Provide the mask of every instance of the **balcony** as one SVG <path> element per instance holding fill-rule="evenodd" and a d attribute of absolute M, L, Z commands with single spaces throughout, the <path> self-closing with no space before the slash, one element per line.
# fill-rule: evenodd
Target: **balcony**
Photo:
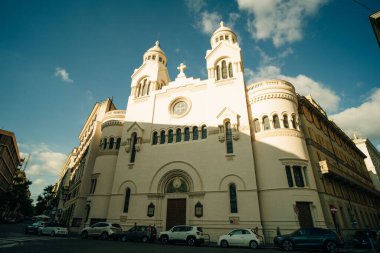
<path fill-rule="evenodd" d="M 124 121 L 126 112 L 125 110 L 113 110 L 113 111 L 106 112 L 103 118 L 102 125 L 102 129 L 107 126 L 112 125 L 122 125 Z"/>
<path fill-rule="evenodd" d="M 371 182 L 362 177 L 353 171 L 343 166 L 336 166 L 329 162 L 325 160 L 321 161 L 319 161 L 320 173 L 321 171 L 322 176 L 330 176 L 339 178 L 355 186 L 360 186 L 358 187 L 364 188 L 368 190 L 375 190 L 371 187 L 368 186 L 371 185 Z"/>

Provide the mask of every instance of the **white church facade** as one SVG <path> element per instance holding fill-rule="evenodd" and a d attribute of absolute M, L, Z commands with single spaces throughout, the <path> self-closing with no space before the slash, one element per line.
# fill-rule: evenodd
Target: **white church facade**
<path fill-rule="evenodd" d="M 222 24 L 211 36 L 211 49 L 206 52 L 207 79 L 203 80 L 186 77 L 184 64 L 178 66 L 179 74 L 174 80 L 170 79 L 166 65 L 167 59 L 158 42 L 144 54 L 142 65 L 132 73 L 131 90 L 126 111 L 117 110 L 109 99 L 95 106 L 80 136 L 81 144 L 74 150 L 64 168 L 58 185 L 63 197 L 60 202 L 60 218 L 66 221 L 74 229 L 99 221 L 118 223 L 125 229 L 137 224 L 154 225 L 161 231 L 180 224 L 192 224 L 202 226 L 205 232 L 211 235 L 211 240 L 216 241 L 218 236 L 235 227 L 259 228 L 268 241 L 275 236 L 278 226 L 284 233 L 305 226 L 328 227 L 316 182 L 318 174 L 313 171 L 298 111 L 298 97 L 293 85 L 283 80 L 268 80 L 246 86 L 240 48 L 235 32 Z"/>

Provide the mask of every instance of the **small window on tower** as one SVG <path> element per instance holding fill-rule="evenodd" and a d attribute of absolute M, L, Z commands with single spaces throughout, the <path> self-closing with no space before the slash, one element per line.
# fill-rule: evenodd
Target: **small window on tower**
<path fill-rule="evenodd" d="M 229 40 L 229 36 L 227 35 L 225 35 L 225 40 Z"/>
<path fill-rule="evenodd" d="M 217 43 L 219 41 L 217 37 L 215 40 Z"/>
<path fill-rule="evenodd" d="M 162 62 L 162 57 L 159 57 L 159 62 Z"/>
<path fill-rule="evenodd" d="M 148 60 L 152 59 L 151 58 L 151 56 L 148 56 Z"/>
<path fill-rule="evenodd" d="M 156 56 L 154 54 L 152 57 L 152 60 L 155 60 L 156 58 Z"/>
<path fill-rule="evenodd" d="M 220 40 L 223 40 L 223 36 L 224 35 L 220 36 Z"/>

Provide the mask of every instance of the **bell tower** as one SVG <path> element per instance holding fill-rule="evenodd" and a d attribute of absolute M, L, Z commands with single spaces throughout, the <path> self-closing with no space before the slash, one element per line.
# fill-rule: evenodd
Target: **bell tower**
<path fill-rule="evenodd" d="M 211 46 L 211 50 L 207 50 L 206 57 L 208 76 L 209 79 L 213 79 L 216 81 L 222 81 L 222 80 L 240 77 L 243 78 L 243 67 L 241 53 L 241 49 L 239 46 L 236 34 L 228 26 L 227 28 L 222 21 L 219 28 L 212 34 L 210 42 Z"/>
<path fill-rule="evenodd" d="M 168 85 L 170 79 L 167 68 L 167 58 L 165 54 L 160 47 L 160 42 L 156 41 L 155 45 L 144 53 L 143 60 L 143 64 L 139 68 L 135 70 L 131 77 L 132 78 L 131 89 L 131 96 L 134 98 L 144 97 L 149 95 L 153 91 L 162 89 L 162 87 Z"/>

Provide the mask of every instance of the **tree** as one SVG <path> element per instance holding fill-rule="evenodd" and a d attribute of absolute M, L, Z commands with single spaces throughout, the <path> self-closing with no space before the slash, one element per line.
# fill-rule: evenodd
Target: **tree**
<path fill-rule="evenodd" d="M 42 214 L 48 214 L 55 205 L 54 204 L 55 200 L 55 195 L 53 191 L 54 186 L 53 185 L 49 185 L 44 188 L 42 195 L 40 195 L 37 197 L 37 201 L 35 209 L 35 212 L 37 215 Z"/>

